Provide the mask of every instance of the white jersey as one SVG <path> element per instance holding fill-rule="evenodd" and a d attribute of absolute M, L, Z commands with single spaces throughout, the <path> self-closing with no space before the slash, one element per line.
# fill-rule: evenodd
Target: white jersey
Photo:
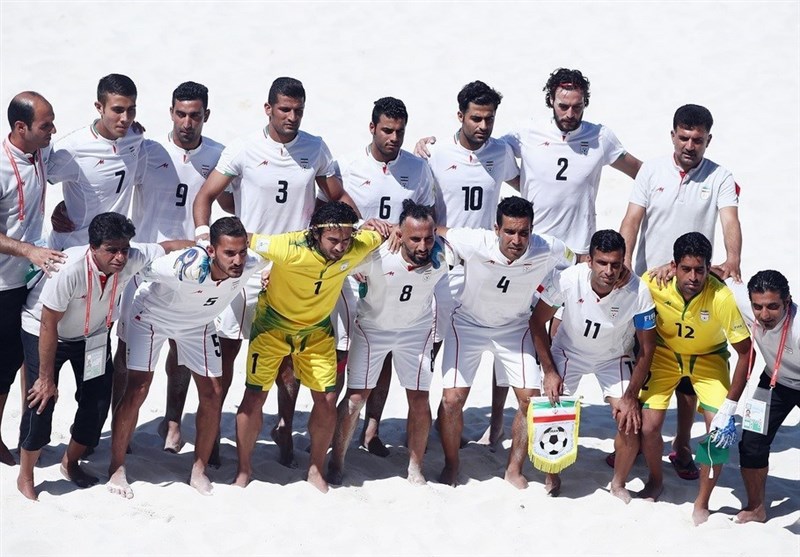
<path fill-rule="evenodd" d="M 380 162 L 374 159 L 368 147 L 341 165 L 341 170 L 344 188 L 356 205 L 363 219 L 378 218 L 396 224 L 399 220 L 404 200 L 410 199 L 421 205 L 434 206 L 433 179 L 429 168 L 423 159 L 402 150 L 396 159 L 387 163 Z"/>
<path fill-rule="evenodd" d="M 56 249 L 88 244 L 88 228 L 92 219 L 100 213 L 113 212 L 128 216 L 134 181 L 138 181 L 135 173 L 144 169 L 144 151 L 140 148 L 144 137 L 130 129 L 125 136 L 117 140 L 110 140 L 99 135 L 93 124 L 71 133 L 56 143 L 47 162 L 48 180 L 52 183 L 61 182 L 67 215 L 75 226 L 75 231 L 67 233 L 52 233 L 51 244 Z"/>
<path fill-rule="evenodd" d="M 614 289 L 604 297 L 598 297 L 592 288 L 590 280 L 591 270 L 586 262 L 558 272 L 552 272 L 543 283 L 539 301 L 555 307 L 563 305 L 562 321 L 553 340 L 552 350 L 561 350 L 591 361 L 602 361 L 630 354 L 633 348 L 635 330 L 647 330 L 655 328 L 655 314 L 654 303 L 648 287 L 636 276 L 632 274 L 629 280 L 624 286 Z"/>
<path fill-rule="evenodd" d="M 142 271 L 145 282 L 138 287 L 134 298 L 130 319 L 141 321 L 153 326 L 158 330 L 171 336 L 177 336 L 212 322 L 230 303 L 241 290 L 248 278 L 266 265 L 266 260 L 254 252 L 249 250 L 242 277 L 216 281 L 212 279 L 210 273 L 201 281 L 187 280 L 182 276 L 183 258 L 197 248 L 175 251 L 154 261 Z"/>
<path fill-rule="evenodd" d="M 427 160 L 434 177 L 437 224 L 452 228 L 457 227 L 492 229 L 496 218 L 496 210 L 499 200 L 503 182 L 516 178 L 519 174 L 519 169 L 510 146 L 503 141 L 491 138 L 475 151 L 469 150 L 461 145 L 456 134 L 451 141 L 444 141 L 429 145 L 430 156 Z"/>
<path fill-rule="evenodd" d="M 518 259 L 510 262 L 500 251 L 498 237 L 494 231 L 465 229 L 449 229 L 445 240 L 464 262 L 465 276 L 463 289 L 457 296 L 453 316 L 462 318 L 473 325 L 481 327 L 497 327 L 515 324 L 526 324 L 530 316 L 534 295 L 541 282 L 554 268 L 563 269 L 573 264 L 575 256 L 565 244 L 556 238 L 532 234 L 527 252 Z"/>
<path fill-rule="evenodd" d="M 640 275 L 650 268 L 669 263 L 673 258 L 673 245 L 676 238 L 687 232 L 701 232 L 713 245 L 718 211 L 723 207 L 738 207 L 738 187 L 729 171 L 706 158 L 696 167 L 685 173 L 676 163 L 673 154 L 645 162 L 638 172 L 630 198 L 630 203 L 646 208 L 636 248 L 634 272 Z"/>
<path fill-rule="evenodd" d="M 215 170 L 229 177 L 241 177 L 241 181 L 232 184 L 236 213 L 248 231 L 263 234 L 278 234 L 307 228 L 314 209 L 316 196 L 315 181 L 316 177 L 329 177 L 335 174 L 335 166 L 330 151 L 322 139 L 302 131 L 291 142 L 284 144 L 274 141 L 264 129 L 234 141 L 224 149 Z"/>
<path fill-rule="evenodd" d="M 412 267 L 403 258 L 400 252 L 392 253 L 385 242 L 379 249 L 374 252 L 354 270 L 366 276 L 366 295 L 358 299 L 356 311 L 358 321 L 367 327 L 387 330 L 426 327 L 430 330 L 432 323 L 432 303 L 436 284 L 447 275 L 447 266 L 444 255 L 443 247 L 440 243 L 432 255 L 436 262 L 422 267 Z"/>
<path fill-rule="evenodd" d="M 735 283 L 731 278 L 724 282 L 733 291 L 736 302 L 766 365 L 764 372 L 771 377 L 776 360 L 786 318 L 793 318 L 790 322 L 778 376 L 777 383 L 795 390 L 800 390 L 800 326 L 797 321 L 798 304 L 793 302 L 785 317 L 772 330 L 766 330 L 755 321 L 754 314 L 750 302 L 747 287 L 744 283 Z"/>
<path fill-rule="evenodd" d="M 116 320 L 119 310 L 119 301 L 125 287 L 132 277 L 154 259 L 165 254 L 160 244 L 143 243 L 131 243 L 127 263 L 123 270 L 107 278 L 103 287 L 101 283 L 100 272 L 95 264 L 88 246 L 78 246 L 66 249 L 67 260 L 51 278 L 43 278 L 29 294 L 22 314 L 22 328 L 29 333 L 38 337 L 43 306 L 64 314 L 58 325 L 58 335 L 60 340 L 68 341 L 81 340 L 104 329 L 111 309 L 111 321 Z M 87 304 L 89 317 L 88 327 L 86 326 Z"/>
<path fill-rule="evenodd" d="M 136 226 L 137 240 L 151 242 L 189 238 L 193 238 L 195 229 L 192 211 L 192 204 L 198 192 L 211 170 L 215 168 L 225 146 L 204 136 L 198 147 L 192 150 L 182 149 L 173 142 L 170 136 L 163 141 L 146 140 L 143 145 L 148 160 L 141 179 L 135 185 L 131 218 Z"/>
<path fill-rule="evenodd" d="M 521 195 L 533 203 L 534 213 L 533 227 L 537 234 L 547 234 L 561 239 L 578 254 L 588 254 L 591 236 L 596 230 L 596 210 L 595 205 L 602 167 L 613 163 L 626 153 L 624 148 L 611 130 L 604 126 L 583 121 L 577 130 L 563 133 L 552 120 L 546 126 L 533 125 L 503 137 L 511 146 L 516 157 L 521 158 Z"/>
<path fill-rule="evenodd" d="M 43 162 L 44 153 L 40 150 L 32 154 L 24 154 L 6 138 L 3 142 L 3 151 L 0 155 L 0 232 L 9 238 L 33 244 L 41 239 L 44 219 L 44 199 L 46 188 L 46 168 Z M 30 263 L 26 258 L 0 253 L 0 292 L 25 286 L 25 279 Z"/>

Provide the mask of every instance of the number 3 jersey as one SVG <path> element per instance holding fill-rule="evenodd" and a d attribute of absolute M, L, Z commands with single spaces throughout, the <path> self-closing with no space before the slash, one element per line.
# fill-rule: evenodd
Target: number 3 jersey
<path fill-rule="evenodd" d="M 169 136 L 163 141 L 146 140 L 143 145 L 147 158 L 147 162 L 141 179 L 135 184 L 131 217 L 136 227 L 136 241 L 157 242 L 194 237 L 195 228 L 192 211 L 193 202 L 198 192 L 211 170 L 215 168 L 224 146 L 214 140 L 204 137 L 198 147 L 188 151 L 177 146 Z"/>
<path fill-rule="evenodd" d="M 632 275 L 627 283 L 601 298 L 596 295 L 591 285 L 591 270 L 586 262 L 558 272 L 553 270 L 543 283 L 539 301 L 555 307 L 563 305 L 562 321 L 553 340 L 552 349 L 565 351 L 583 358 L 606 360 L 630 353 L 633 347 L 635 330 L 649 330 L 655 327 L 654 303 L 648 288 L 638 277 Z"/>
<path fill-rule="evenodd" d="M 132 303 L 131 319 L 140 320 L 154 326 L 160 331 L 175 336 L 195 330 L 213 321 L 240 291 L 249 277 L 266 266 L 266 261 L 254 252 L 248 251 L 241 277 L 217 281 L 213 280 L 210 273 L 198 280 L 187 277 L 184 269 L 194 264 L 199 252 L 201 257 L 205 256 L 204 249 L 193 247 L 183 250 L 179 250 L 156 259 L 142 271 L 145 282 L 138 287 Z"/>
<path fill-rule="evenodd" d="M 299 131 L 294 140 L 285 144 L 277 142 L 269 137 L 266 126 L 263 130 L 235 140 L 222 152 L 216 170 L 229 177 L 241 176 L 241 182 L 232 184 L 236 213 L 248 231 L 266 234 L 276 234 L 307 228 L 315 206 L 315 177 L 330 177 L 336 173 L 334 162 L 327 146 L 321 138 Z"/>
<path fill-rule="evenodd" d="M 473 325 L 483 327 L 498 327 L 516 324 L 526 324 L 530 316 L 534 295 L 539 285 L 553 269 L 563 269 L 573 265 L 575 256 L 565 244 L 556 238 L 531 234 L 528 249 L 518 260 L 510 261 L 500 252 L 498 237 L 494 231 L 465 229 L 449 229 L 445 239 L 457 256 L 464 261 L 464 287 L 456 299 L 456 304 L 453 314 Z"/>

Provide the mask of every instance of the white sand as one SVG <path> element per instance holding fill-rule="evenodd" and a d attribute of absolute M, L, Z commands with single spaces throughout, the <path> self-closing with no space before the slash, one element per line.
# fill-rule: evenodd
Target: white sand
<path fill-rule="evenodd" d="M 368 143 L 367 127 L 372 101 L 388 94 L 405 100 L 410 113 L 407 148 L 421 135 L 447 136 L 457 128 L 455 94 L 464 83 L 480 78 L 506 94 L 496 126 L 497 136 L 530 117 L 547 118 L 541 90 L 548 73 L 558 66 L 579 67 L 591 78 L 593 96 L 585 118 L 608 124 L 637 158 L 645 159 L 669 153 L 671 118 L 676 107 L 689 101 L 709 106 L 716 120 L 708 156 L 732 170 L 742 188 L 743 270 L 745 277 L 762 268 L 780 268 L 798 292 L 799 141 L 800 19 L 798 3 L 389 3 L 385 4 L 1 2 L 0 99 L 4 108 L 15 92 L 34 88 L 54 103 L 60 136 L 92 120 L 96 80 L 111 72 L 127 73 L 139 85 L 139 119 L 155 138 L 169 130 L 167 111 L 173 86 L 192 78 L 211 89 L 212 118 L 204 131 L 222 143 L 265 124 L 262 107 L 270 81 L 281 74 L 301 78 L 309 94 L 303 129 L 323 135 L 336 156 Z M 127 466 L 136 496 L 130 502 L 108 494 L 103 484 L 79 491 L 57 471 L 74 411 L 74 382 L 65 368 L 51 441 L 36 471 L 40 503 L 25 501 L 15 489 L 16 468 L 0 466 L 0 549 L 1 555 L 135 555 L 344 554 L 503 555 L 515 554 L 799 555 L 800 547 L 800 453 L 797 430 L 800 413 L 791 414 L 773 446 L 767 490 L 769 522 L 736 526 L 730 519 L 745 499 L 735 449 L 710 503 L 716 512 L 705 526 L 692 527 L 690 515 L 697 484 L 677 479 L 666 460 L 666 489 L 659 504 L 634 500 L 628 507 L 607 493 L 612 471 L 602 461 L 612 447 L 613 424 L 593 379 L 582 385 L 586 402 L 578 463 L 565 472 L 562 495 L 555 500 L 544 497 L 541 474 L 527 468 L 532 487 L 521 493 L 501 480 L 507 455 L 472 443 L 462 451 L 462 476 L 470 481 L 455 489 L 433 483 L 416 489 L 405 481 L 405 396 L 396 387 L 391 393 L 381 434 L 393 450 L 385 461 L 353 448 L 344 485 L 323 496 L 300 479 L 305 466 L 310 398 L 305 391 L 298 405 L 295 439 L 300 469 L 285 469 L 276 463 L 277 450 L 268 435 L 276 409 L 274 393 L 267 402 L 264 433 L 255 451 L 256 479 L 245 491 L 226 485 L 235 472 L 234 416 L 243 383 L 238 377 L 223 410 L 223 468 L 212 473 L 216 494 L 204 499 L 185 483 L 192 460 L 190 444 L 178 456 L 162 453 L 156 427 L 164 405 L 165 377 L 159 372 L 141 414 Z M 605 170 L 598 207 L 598 226 L 618 228 L 632 182 L 615 170 Z M 485 363 L 466 410 L 466 435 L 478 440 L 488 422 L 490 367 Z M 20 414 L 17 385 L 13 385 L 2 426 L 3 438 L 13 446 Z M 110 449 L 108 428 L 87 467 L 105 480 Z M 443 462 L 438 436 L 433 434 L 424 469 L 429 479 L 435 478 Z M 191 441 L 196 396 L 191 393 L 183 428 Z M 640 490 L 646 469 L 640 460 L 629 486 Z M 665 450 L 675 426 L 671 411 L 665 427 Z M 430 395 L 435 408 L 442 388 L 437 380 Z M 47 200 L 51 208 L 61 197 L 54 187 Z M 506 413 L 508 431 L 514 409 L 509 398 Z M 695 424 L 695 443 L 703 431 Z"/>

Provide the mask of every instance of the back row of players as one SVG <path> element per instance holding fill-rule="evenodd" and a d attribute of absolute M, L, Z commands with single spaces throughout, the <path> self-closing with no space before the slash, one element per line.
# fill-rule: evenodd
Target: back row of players
<path fill-rule="evenodd" d="M 621 230 L 628 248 L 622 252 L 628 266 L 641 225 L 636 274 L 660 266 L 657 279 L 668 277 L 674 237 L 697 229 L 713 242 L 716 214 L 720 214 L 728 259 L 716 269 L 721 276 L 739 278 L 741 236 L 737 215 L 738 191 L 730 173 L 703 157 L 713 121 L 705 108 L 689 104 L 677 110 L 671 131 L 675 154 L 643 165 L 626 151 L 608 128 L 581 120 L 589 99 L 589 82 L 576 70 L 560 69 L 552 73 L 543 91 L 554 118 L 548 125 L 533 125 L 497 140 L 490 135 L 501 96 L 482 82 L 468 83 L 458 95 L 460 128 L 451 141 L 416 148 L 429 162 L 401 150 L 407 115 L 402 102 L 389 97 L 376 101 L 369 128 L 373 138 L 367 148 L 339 168 L 322 140 L 299 130 L 306 95 L 299 81 L 281 77 L 272 84 L 265 108 L 269 121 L 264 129 L 224 147 L 200 134 L 209 114 L 206 88 L 196 83 L 184 83 L 175 90 L 170 109 L 174 129 L 163 143 L 146 140 L 130 128 L 135 116 L 136 88 L 129 78 L 112 73 L 98 83 L 98 120 L 45 150 L 55 129 L 52 107 L 37 93 L 20 93 L 9 106 L 10 133 L 3 165 L 3 195 L 16 201 L 3 208 L 9 225 L 0 250 L 13 257 L 3 257 L 4 306 L 19 308 L 28 299 L 26 313 L 34 317 L 30 332 L 36 337 L 43 314 L 36 296 L 27 297 L 24 276 L 29 261 L 49 271 L 65 261 L 61 249 L 93 243 L 88 230 L 94 216 L 108 211 L 126 214 L 132 197 L 137 240 L 148 243 L 187 237 L 206 239 L 213 200 L 236 214 L 247 231 L 270 234 L 307 229 L 319 197 L 352 205 L 364 217 L 397 222 L 405 199 L 436 208 L 436 223 L 447 228 L 491 228 L 502 182 L 509 182 L 533 203 L 534 215 L 512 200 L 497 220 L 498 240 L 444 232 L 457 254 L 465 260 L 485 247 L 486 280 L 464 284 L 463 266 L 456 265 L 438 289 L 439 316 L 436 339 L 453 336 L 445 345 L 445 388 L 439 421 L 447 463 L 440 479 L 456 484 L 462 409 L 483 349 L 496 352 L 498 378 L 490 438 L 496 442 L 502 433 L 503 384 L 514 386 L 519 403 L 506 478 L 522 488 L 528 484 L 520 472 L 524 456 L 524 410 L 528 398 L 539 385 L 527 323 L 534 289 L 552 267 L 565 268 L 574 258 L 587 261 L 594 224 L 594 205 L 602 166 L 609 164 L 637 179 Z M 172 392 L 186 386 L 192 368 L 203 403 L 204 393 L 220 405 L 233 375 L 233 362 L 244 335 L 256 342 L 263 330 L 249 332 L 262 278 L 250 271 L 244 290 L 223 312 L 218 331 L 197 335 L 207 342 L 196 355 L 180 347 L 168 360 Z M 366 378 L 348 380 L 348 392 L 339 413 L 348 417 L 336 438 L 328 478 L 340 482 L 345 450 L 360 408 L 379 375 L 388 379 L 391 363 L 373 346 L 392 335 L 367 335 L 361 311 L 357 328 L 352 327 L 355 291 L 366 287 L 351 279 L 337 306 L 340 371 L 354 330 L 351 360 L 367 345 Z M 311 387 L 315 403 L 310 424 L 312 444 L 308 481 L 327 490 L 321 467 L 334 430 L 335 385 L 310 378 L 326 365 L 310 363 L 308 382 L 295 361 L 295 373 L 283 371 L 278 382 L 281 423 L 272 431 L 284 463 L 292 463 L 291 420 L 297 388 L 295 374 Z M 128 364 L 118 366 L 129 385 L 115 407 L 110 487 L 127 496 L 133 496 L 124 472 L 124 454 L 149 384 L 156 350 L 128 347 Z M 245 485 L 250 478 L 250 453 L 261 426 L 261 410 L 281 357 L 266 371 L 267 381 L 249 381 L 237 418 L 238 484 Z M 198 412 L 197 458 L 191 481 L 202 493 L 211 491 L 205 471 L 219 426 L 217 409 L 216 426 L 200 428 L 206 413 Z M 64 204 L 57 209 L 49 249 L 31 246 L 41 235 L 46 181 L 63 183 Z M 422 482 L 421 460 L 430 420 L 409 419 L 410 480 Z M 261 376 L 262 361 L 287 347 L 297 357 L 308 341 L 302 328 L 262 351 L 250 349 L 253 375 Z M 44 440 L 22 447 L 20 490 L 34 499 L 32 469 L 40 448 L 49 441 L 49 428 Z M 166 448 L 180 447 L 181 396 L 176 396 L 165 421 Z M 517 282 L 492 268 L 518 262 L 523 272 L 531 273 L 520 296 L 488 296 L 513 292 Z M 52 406 L 53 381 L 42 391 L 42 366 L 37 373 L 28 372 L 34 402 Z M 149 306 L 138 293 L 119 332 L 122 342 Z M 96 481 L 78 468 L 79 446 L 65 454 L 64 472 L 81 484 Z M 432 252 L 411 246 L 402 251 L 410 268 L 428 267 Z M 19 349 L 8 357 L 3 403 L 22 356 Z M 473 335 L 457 330 L 457 316 L 471 315 L 472 326 L 498 329 Z M 378 329 L 396 329 L 396 307 L 371 324 Z M 295 316 L 273 311 L 277 302 L 268 307 L 266 330 Z M 386 453 L 373 426 L 363 440 L 372 453 Z M 412 392 L 426 391 L 424 384 L 401 381 L 408 390 L 411 409 L 424 407 Z M 311 244 L 324 240 L 325 224 L 346 224 L 338 217 L 310 231 Z M 692 462 L 686 433 L 685 445 L 676 438 L 676 460 Z M 9 325 L 3 349 L 13 351 L 20 326 Z M 208 348 L 219 345 L 220 373 L 207 363 Z M 175 319 L 164 318 L 162 339 L 177 337 Z M 209 296 L 204 301 L 216 315 L 227 297 Z M 538 232 L 564 239 L 530 240 L 530 223 Z M 525 261 L 538 250 L 547 254 L 547 264 Z M 410 284 L 398 297 L 398 302 L 410 301 L 414 286 Z M 409 206 L 414 222 L 430 220 L 416 208 Z M 376 391 L 368 400 L 385 401 L 386 387 Z M 244 273 L 245 264 L 233 262 L 231 276 Z M 182 251 L 173 267 L 190 268 Z M 416 351 L 420 370 L 430 350 Z M 381 408 L 366 411 L 376 426 Z M 319 296 L 326 281 L 316 280 L 312 289 Z M 548 491 L 557 492 L 556 478 L 548 478 Z M 220 260 L 219 245 L 212 240 L 211 252 Z M 82 339 L 81 334 L 60 335 L 60 340 Z M 96 446 L 95 435 L 78 445 Z M 396 363 L 399 344 L 391 338 Z M 14 460 L 3 445 L 4 460 Z M 656 497 L 660 484 L 648 488 Z"/>

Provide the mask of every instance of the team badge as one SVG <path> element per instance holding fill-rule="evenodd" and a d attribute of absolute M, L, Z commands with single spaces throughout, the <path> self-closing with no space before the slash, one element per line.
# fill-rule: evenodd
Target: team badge
<path fill-rule="evenodd" d="M 580 149 L 582 154 L 584 155 L 588 155 L 589 147 L 589 142 L 587 141 L 581 141 L 580 144 Z"/>
<path fill-rule="evenodd" d="M 408 187 L 409 177 L 407 176 L 399 176 L 398 182 L 402 185 L 402 187 L 406 188 Z"/>
<path fill-rule="evenodd" d="M 710 315 L 708 311 L 704 310 L 703 309 L 700 313 L 700 317 L 701 321 L 705 322 L 709 321 Z"/>
<path fill-rule="evenodd" d="M 347 261 L 340 266 L 340 271 L 344 271 L 349 267 L 349 263 Z"/>
<path fill-rule="evenodd" d="M 617 316 L 619 311 L 619 307 L 615 306 L 612 306 L 610 309 L 610 316 L 613 320 Z"/>
<path fill-rule="evenodd" d="M 486 161 L 484 166 L 485 166 L 487 172 L 491 174 L 493 170 L 494 162 L 493 160 L 489 160 L 487 161 Z"/>
<path fill-rule="evenodd" d="M 308 169 L 309 158 L 300 158 L 299 165 L 304 169 Z"/>
<path fill-rule="evenodd" d="M 202 165 L 200 174 L 205 178 L 207 178 L 210 171 L 210 169 L 209 165 Z"/>
<path fill-rule="evenodd" d="M 710 186 L 706 185 L 704 185 L 701 190 L 700 194 L 700 198 L 703 200 L 707 200 L 710 198 L 711 194 L 711 190 Z"/>

